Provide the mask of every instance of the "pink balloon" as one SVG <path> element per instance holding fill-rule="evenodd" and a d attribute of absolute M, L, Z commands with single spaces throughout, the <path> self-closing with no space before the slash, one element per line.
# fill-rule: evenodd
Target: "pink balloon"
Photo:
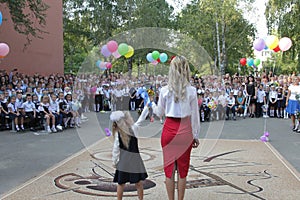
<path fill-rule="evenodd" d="M 1 57 L 5 57 L 9 52 L 9 50 L 10 50 L 8 45 L 5 43 L 0 43 L 0 55 Z"/>
<path fill-rule="evenodd" d="M 117 42 L 112 40 L 113 41 L 110 41 L 107 43 L 107 47 L 110 52 L 112 53 L 116 51 L 117 51 L 118 47 L 118 43 Z"/>
<path fill-rule="evenodd" d="M 117 58 L 116 59 L 121 57 L 121 56 L 117 50 L 111 54 L 115 57 L 113 58 Z"/>
<path fill-rule="evenodd" d="M 280 50 L 285 51 L 289 50 L 291 48 L 292 44 L 292 43 L 291 39 L 287 37 L 282 37 L 284 38 L 281 38 L 279 42 L 279 46 Z"/>
<path fill-rule="evenodd" d="M 106 66 L 107 62 L 102 62 L 101 61 L 100 66 L 99 68 L 103 70 L 107 69 L 106 68 Z"/>
<path fill-rule="evenodd" d="M 153 65 L 157 65 L 159 62 L 156 60 L 155 60 L 151 62 Z"/>
<path fill-rule="evenodd" d="M 112 67 L 112 65 L 109 61 L 106 65 L 107 70 L 108 69 L 111 69 Z"/>
<path fill-rule="evenodd" d="M 112 54 L 111 53 L 108 49 L 107 45 L 104 45 L 103 47 L 102 45 L 101 52 L 104 57 L 108 57 Z"/>
<path fill-rule="evenodd" d="M 256 39 L 253 43 L 253 45 L 254 49 L 258 51 L 262 51 L 265 47 L 266 45 L 264 40 L 265 39 L 260 38 Z"/>

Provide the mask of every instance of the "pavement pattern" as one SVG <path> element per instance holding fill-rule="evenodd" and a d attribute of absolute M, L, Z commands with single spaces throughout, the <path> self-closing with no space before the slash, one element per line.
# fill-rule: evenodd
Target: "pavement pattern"
<path fill-rule="evenodd" d="M 192 150 L 191 165 L 187 184 L 186 199 L 297 199 L 300 195 L 299 156 L 300 136 L 291 132 L 288 120 L 274 119 L 239 119 L 235 121 L 221 121 L 202 124 L 200 147 Z M 20 134 L 5 133 L 1 136 L 0 144 L 1 156 L 0 167 L 1 199 L 116 199 L 116 184 L 112 183 L 112 176 L 114 172 L 111 162 L 112 137 L 106 137 L 103 129 L 110 126 L 107 120 L 109 113 L 96 114 L 90 113 L 88 122 L 84 123 L 81 129 L 71 130 L 61 133 L 46 135 L 37 135 L 33 133 Z M 159 139 L 162 125 L 157 121 L 151 124 L 147 121 L 144 125 L 139 143 L 140 149 L 149 177 L 144 183 L 145 191 L 145 199 L 167 199 L 164 183 L 164 176 L 162 162 L 162 152 Z M 127 184 L 125 193 L 126 199 L 137 199 L 133 185 Z M 271 140 L 267 143 L 260 142 L 259 138 L 265 130 L 269 130 Z M 12 159 L 15 155 L 20 159 Z M 5 186 L 5 182 L 11 184 Z"/>

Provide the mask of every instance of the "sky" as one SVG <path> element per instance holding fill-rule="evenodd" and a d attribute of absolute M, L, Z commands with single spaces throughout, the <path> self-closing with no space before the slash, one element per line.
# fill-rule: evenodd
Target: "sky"
<path fill-rule="evenodd" d="M 246 19 L 252 23 L 253 23 L 257 30 L 257 34 L 256 37 L 266 37 L 267 35 L 267 28 L 266 19 L 264 14 L 266 6 L 265 5 L 268 0 L 255 0 L 251 7 L 252 7 L 251 11 L 245 11 L 248 10 L 244 7 L 248 6 L 249 8 L 249 5 L 240 5 L 241 8 L 245 8 L 244 16 Z M 179 12 L 183 7 L 190 2 L 192 1 L 190 0 L 166 0 L 168 3 L 174 7 L 175 12 Z"/>

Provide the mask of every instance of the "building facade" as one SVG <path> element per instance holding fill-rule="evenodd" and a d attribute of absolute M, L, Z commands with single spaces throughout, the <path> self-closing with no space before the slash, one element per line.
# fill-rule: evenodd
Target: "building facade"
<path fill-rule="evenodd" d="M 43 39 L 35 38 L 31 38 L 33 39 L 30 45 L 24 50 L 24 45 L 27 41 L 25 36 L 19 33 L 14 30 L 14 25 L 10 17 L 9 11 L 5 4 L 0 4 L 0 10 L 3 15 L 3 19 L 5 19 L 0 27 L 0 43 L 5 43 L 9 45 L 10 51 L 6 57 L 0 61 L 0 69 L 4 69 L 8 71 L 17 68 L 21 73 L 32 74 L 38 73 L 42 75 L 48 75 L 53 73 L 64 74 L 63 42 L 63 9 L 62 0 L 45 0 L 43 1 L 51 7 L 47 11 L 46 26 L 44 30 L 49 33 L 42 34 Z"/>

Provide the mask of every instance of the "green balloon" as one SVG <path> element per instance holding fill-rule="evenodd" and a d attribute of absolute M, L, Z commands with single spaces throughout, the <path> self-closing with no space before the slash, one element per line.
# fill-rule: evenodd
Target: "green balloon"
<path fill-rule="evenodd" d="M 160 53 L 157 51 L 153 51 L 152 53 L 152 57 L 155 61 L 156 60 L 160 57 Z"/>
<path fill-rule="evenodd" d="M 127 54 L 129 49 L 128 45 L 125 43 L 121 43 L 120 45 L 119 43 L 118 51 L 121 56 L 122 54 L 122 56 Z"/>
<path fill-rule="evenodd" d="M 261 59 L 255 59 L 254 61 L 254 65 L 257 66 L 259 65 L 261 61 L 259 60 Z"/>

